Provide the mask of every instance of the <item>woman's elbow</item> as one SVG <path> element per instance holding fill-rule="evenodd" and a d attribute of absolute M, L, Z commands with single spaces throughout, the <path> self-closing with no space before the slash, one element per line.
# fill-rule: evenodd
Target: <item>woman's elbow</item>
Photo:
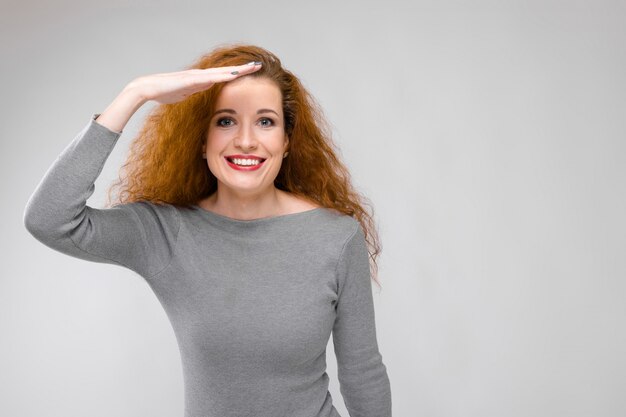
<path fill-rule="evenodd" d="M 40 206 L 34 205 L 29 201 L 25 208 L 23 215 L 23 224 L 28 232 L 39 240 L 44 240 L 47 238 L 53 237 L 55 230 L 51 226 L 53 222 L 45 214 L 40 208 Z"/>

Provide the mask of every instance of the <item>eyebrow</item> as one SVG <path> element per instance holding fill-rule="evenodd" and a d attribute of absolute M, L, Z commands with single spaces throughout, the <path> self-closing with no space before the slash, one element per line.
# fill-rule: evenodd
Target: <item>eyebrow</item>
<path fill-rule="evenodd" d="M 226 108 L 224 109 L 220 109 L 214 112 L 214 116 L 221 113 L 236 114 L 238 113 L 235 110 Z M 256 114 L 271 113 L 273 113 L 277 115 L 275 116 L 279 116 L 279 114 L 275 111 L 271 109 L 267 109 L 265 108 L 263 109 L 259 109 Z"/>

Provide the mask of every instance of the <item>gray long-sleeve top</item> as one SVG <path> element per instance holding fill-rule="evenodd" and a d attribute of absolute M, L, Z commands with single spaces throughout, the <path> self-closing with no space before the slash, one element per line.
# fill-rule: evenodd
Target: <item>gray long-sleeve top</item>
<path fill-rule="evenodd" d="M 49 169 L 27 203 L 24 218 L 25 227 L 40 242 L 67 255 L 94 262 L 116 264 L 134 271 L 146 280 L 167 313 L 179 344 L 183 370 L 186 417 L 338 417 L 328 389 L 329 378 L 326 372 L 326 347 L 332 330 L 341 394 L 351 417 L 391 417 L 390 382 L 377 345 L 374 310 L 366 242 L 360 224 L 353 218 L 326 208 L 252 220 L 236 220 L 195 206 L 191 209 L 145 202 L 133 202 L 106 209 L 92 208 L 85 203 L 95 190 L 94 184 L 120 135 L 97 123 L 95 113 L 88 124 L 64 150 Z"/>

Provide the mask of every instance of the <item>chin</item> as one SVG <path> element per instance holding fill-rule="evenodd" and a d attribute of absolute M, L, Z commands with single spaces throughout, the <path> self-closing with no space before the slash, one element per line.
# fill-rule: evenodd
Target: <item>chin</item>
<path fill-rule="evenodd" d="M 252 186 L 247 186 L 240 184 L 238 185 L 231 185 L 227 186 L 228 189 L 236 193 L 245 194 L 255 194 L 260 193 L 265 189 L 267 189 L 267 187 L 261 187 L 257 185 Z"/>

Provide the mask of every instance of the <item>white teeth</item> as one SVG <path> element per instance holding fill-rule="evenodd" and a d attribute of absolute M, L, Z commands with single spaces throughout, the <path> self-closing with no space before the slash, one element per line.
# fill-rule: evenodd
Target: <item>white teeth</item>
<path fill-rule="evenodd" d="M 256 159 L 246 159 L 232 158 L 232 160 L 235 164 L 239 165 L 246 166 L 258 165 L 261 161 Z"/>

